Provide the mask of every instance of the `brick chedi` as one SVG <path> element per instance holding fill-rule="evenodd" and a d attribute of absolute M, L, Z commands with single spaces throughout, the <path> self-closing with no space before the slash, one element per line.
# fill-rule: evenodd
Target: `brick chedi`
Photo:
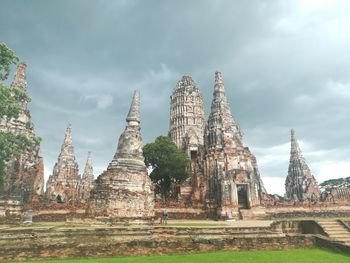
<path fill-rule="evenodd" d="M 320 190 L 317 183 L 315 178 L 312 174 L 303 156 L 297 140 L 295 134 L 294 130 L 292 128 L 291 133 L 291 146 L 290 159 L 288 171 L 288 175 L 286 179 L 285 185 L 286 191 L 286 197 L 291 200 L 300 201 L 311 199 L 315 200 L 319 198 L 320 194 Z"/>
<path fill-rule="evenodd" d="M 185 150 L 191 160 L 191 165 L 190 167 L 192 176 L 186 184 L 181 185 L 179 192 L 183 199 L 192 195 L 192 199 L 195 200 L 203 199 L 200 189 L 202 189 L 202 176 L 200 164 L 197 161 L 199 153 L 203 147 L 204 129 L 205 125 L 204 106 L 203 98 L 199 89 L 193 79 L 189 75 L 184 75 L 177 83 L 175 88 L 170 98 L 171 102 L 170 109 L 170 127 L 169 136 L 179 149 Z"/>
<path fill-rule="evenodd" d="M 93 188 L 94 184 L 94 178 L 92 161 L 91 152 L 88 152 L 88 155 L 83 175 L 82 174 L 81 180 L 79 186 L 79 200 L 82 202 L 86 202 L 89 198 L 91 189 Z"/>
<path fill-rule="evenodd" d="M 262 192 L 265 192 L 259 173 L 255 156 L 243 145 L 241 132 L 231 113 L 229 104 L 226 97 L 225 90 L 221 74 L 220 72 L 215 72 L 215 84 L 210 116 L 209 116 L 205 132 L 205 150 L 203 158 L 204 162 L 204 174 L 207 179 L 207 196 L 211 205 L 217 208 L 217 215 L 223 217 L 230 216 L 234 217 L 237 216 L 239 208 L 252 208 L 260 205 Z"/>
<path fill-rule="evenodd" d="M 54 164 L 53 173 L 49 177 L 46 188 L 46 197 L 51 200 L 54 200 L 60 202 L 72 202 L 78 200 L 78 186 L 80 182 L 80 177 L 79 173 L 78 166 L 74 153 L 74 147 L 72 141 L 72 129 L 70 123 L 66 130 L 64 141 L 61 148 L 61 151 L 58 157 L 58 161 Z"/>
<path fill-rule="evenodd" d="M 154 194 L 151 188 L 151 182 L 147 172 L 142 153 L 142 149 L 143 145 L 140 130 L 140 99 L 139 92 L 135 91 L 127 118 L 126 117 L 127 125 L 124 131 L 120 136 L 117 149 L 113 159 L 108 166 L 106 170 L 96 179 L 95 186 L 91 192 L 90 197 L 88 211 L 92 216 L 107 216 L 118 219 L 124 218 L 129 219 L 148 219 L 154 217 Z"/>
<path fill-rule="evenodd" d="M 31 116 L 28 107 L 29 100 L 25 99 L 18 102 L 21 106 L 21 110 L 18 117 L 9 119 L 7 117 L 0 119 L 0 131 L 6 132 L 10 132 L 16 135 L 24 135 L 33 142 L 29 148 L 21 152 L 19 158 L 15 158 L 8 162 L 5 172 L 5 178 L 3 187 L 0 191 L 2 194 L 8 197 L 16 197 L 25 202 L 26 203 L 31 202 L 36 195 L 42 195 L 44 187 L 44 165 L 40 150 L 40 144 L 35 135 L 34 125 L 31 120 Z M 26 64 L 22 62 L 18 65 L 11 87 L 12 88 L 21 89 L 27 94 L 26 69 Z"/>

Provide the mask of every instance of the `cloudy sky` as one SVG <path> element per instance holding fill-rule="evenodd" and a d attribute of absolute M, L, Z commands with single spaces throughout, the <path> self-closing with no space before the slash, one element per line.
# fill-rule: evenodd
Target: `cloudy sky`
<path fill-rule="evenodd" d="M 140 89 L 142 102 L 142 132 L 145 143 L 153 141 L 158 135 L 166 135 L 169 127 L 169 95 L 183 74 L 190 74 L 200 87 L 206 102 L 206 115 L 208 116 L 212 95 L 215 69 L 222 71 L 224 81 L 232 112 L 244 133 L 244 142 L 257 157 L 262 178 L 269 192 L 283 194 L 289 159 L 290 143 L 290 129 L 294 128 L 307 162 L 319 182 L 332 178 L 350 176 L 350 121 L 350 5 L 350 0 L 288 0 L 274 1 L 270 0 L 232 1 L 196 0 L 169 1 L 165 0 L 83 1 L 72 0 L 48 1 L 0 0 L 0 39 L 16 52 L 27 64 L 29 91 L 32 100 L 30 107 L 37 134 L 43 139 L 42 150 L 45 162 L 45 174 L 49 175 L 57 158 L 67 123 L 72 123 L 75 151 L 82 172 L 87 152 L 92 150 L 96 176 L 106 168 L 115 151 L 118 138 L 125 126 L 125 120 L 133 90 Z"/>

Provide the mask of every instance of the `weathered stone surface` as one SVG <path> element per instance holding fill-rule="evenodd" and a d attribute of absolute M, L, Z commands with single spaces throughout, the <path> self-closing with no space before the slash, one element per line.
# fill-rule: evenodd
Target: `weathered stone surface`
<path fill-rule="evenodd" d="M 214 91 L 210 115 L 207 124 L 203 126 L 204 112 L 203 99 L 198 89 L 190 77 L 185 76 L 178 83 L 171 98 L 170 136 L 179 148 L 186 150 L 191 159 L 192 185 L 192 199 L 207 205 L 207 209 L 216 211 L 218 215 L 224 217 L 237 215 L 239 207 L 244 208 L 256 207 L 260 204 L 262 194 L 266 192 L 261 181 L 255 157 L 250 152 L 248 148 L 243 146 L 240 129 L 230 111 L 230 107 L 226 97 L 222 76 L 220 72 L 216 72 Z M 198 108 L 199 113 L 193 116 L 187 109 Z M 188 124 L 188 116 L 194 119 Z M 193 96 L 193 92 L 200 95 Z M 181 189 L 188 189 L 184 185 Z"/>
<path fill-rule="evenodd" d="M 91 192 L 88 211 L 90 215 L 96 216 L 100 215 L 118 218 L 133 218 L 148 219 L 154 217 L 154 195 L 151 189 L 151 182 L 147 172 L 142 153 L 142 139 L 140 131 L 140 115 L 139 111 L 140 101 L 139 92 L 135 91 L 127 119 L 127 125 L 124 131 L 121 135 L 119 139 L 117 151 L 113 159 L 108 166 L 107 170 L 100 175 L 96 181 L 96 185 Z"/>
<path fill-rule="evenodd" d="M 191 161 L 190 169 L 192 176 L 187 182 L 177 187 L 179 194 L 179 198 L 186 200 L 190 198 L 193 200 L 203 200 L 203 193 L 199 190 L 202 189 L 201 183 L 203 175 L 198 166 L 197 159 L 198 156 L 203 147 L 203 144 L 205 124 L 204 105 L 203 98 L 199 89 L 193 79 L 189 75 L 184 75 L 177 83 L 170 98 L 171 102 L 170 107 L 170 125 L 169 136 L 179 149 L 184 150 L 187 154 Z"/>
<path fill-rule="evenodd" d="M 236 216 L 239 208 L 246 209 L 259 206 L 261 202 L 261 196 L 265 191 L 259 173 L 255 156 L 243 145 L 241 132 L 231 113 L 229 104 L 226 97 L 222 76 L 220 72 L 215 72 L 215 83 L 211 111 L 205 131 L 205 150 L 203 159 L 205 164 L 205 168 L 204 173 L 207 180 L 207 196 L 212 205 L 217 207 L 217 212 L 219 216 L 225 217 Z"/>
<path fill-rule="evenodd" d="M 0 191 L 1 195 L 8 197 L 15 198 L 26 203 L 30 203 L 35 195 L 42 195 L 44 187 L 44 165 L 40 150 L 40 143 L 34 140 L 35 136 L 34 126 L 31 120 L 31 116 L 28 107 L 29 100 L 23 100 L 18 102 L 21 106 L 21 110 L 18 118 L 4 118 L 0 119 L 0 131 L 9 132 L 18 135 L 25 135 L 34 142 L 29 149 L 22 151 L 20 157 L 12 159 L 7 165 L 5 172 L 4 186 Z M 21 89 L 25 92 L 27 92 L 26 72 L 26 64 L 22 61 L 17 68 L 11 87 Z"/>
<path fill-rule="evenodd" d="M 58 157 L 58 161 L 54 164 L 53 173 L 49 177 L 46 188 L 46 197 L 51 200 L 54 200 L 60 202 L 72 202 L 78 200 L 78 188 L 80 181 L 80 177 L 78 168 L 78 164 L 75 157 L 74 152 L 74 147 L 72 141 L 72 129 L 70 124 L 68 124 L 65 135 L 63 145 L 62 143 L 61 151 Z"/>
<path fill-rule="evenodd" d="M 84 170 L 79 186 L 79 198 L 80 202 L 84 202 L 89 199 L 90 195 L 90 192 L 94 185 L 94 178 L 92 161 L 91 152 L 88 152 L 88 155 L 86 163 Z"/>
<path fill-rule="evenodd" d="M 315 178 L 312 174 L 308 166 L 305 161 L 296 138 L 294 130 L 292 128 L 291 133 L 291 146 L 290 159 L 288 171 L 288 175 L 286 179 L 285 185 L 286 193 L 287 198 L 292 200 L 301 201 L 308 199 L 312 199 L 317 200 L 320 195 L 320 190 L 317 183 Z"/>
<path fill-rule="evenodd" d="M 203 139 L 205 122 L 204 111 L 204 102 L 201 93 L 193 79 L 189 76 L 185 75 L 178 81 L 174 90 L 170 98 L 171 99 L 170 118 L 170 129 L 169 133 L 170 137 L 178 147 L 178 148 L 186 150 L 190 156 L 190 151 L 198 151 L 199 146 L 203 145 Z"/>

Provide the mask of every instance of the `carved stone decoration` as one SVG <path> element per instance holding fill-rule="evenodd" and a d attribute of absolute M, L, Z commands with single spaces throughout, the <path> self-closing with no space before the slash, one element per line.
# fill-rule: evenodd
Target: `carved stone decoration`
<path fill-rule="evenodd" d="M 91 192 L 89 202 L 88 213 L 93 216 L 107 216 L 118 219 L 124 218 L 129 219 L 139 219 L 146 220 L 154 217 L 154 194 L 151 188 L 151 183 L 144 160 L 142 153 L 142 139 L 140 131 L 140 99 L 139 92 L 135 91 L 133 97 L 129 113 L 126 120 L 127 125 L 124 131 L 121 135 L 119 139 L 117 151 L 107 168 L 97 179 L 94 187 Z"/>
<path fill-rule="evenodd" d="M 190 169 L 192 176 L 186 183 L 180 187 L 180 198 L 185 199 L 190 197 L 194 200 L 203 200 L 203 174 L 200 165 L 197 161 L 199 154 L 203 147 L 203 141 L 205 122 L 203 98 L 199 89 L 193 79 L 189 75 L 184 75 L 177 83 L 170 98 L 171 102 L 170 109 L 170 125 L 169 136 L 179 149 L 184 150 L 191 160 Z"/>
<path fill-rule="evenodd" d="M 92 161 L 91 152 L 88 152 L 88 155 L 86 163 L 82 177 L 79 186 L 79 198 L 80 202 L 86 202 L 86 200 L 88 200 L 90 196 L 90 192 L 94 185 L 94 178 Z"/>
<path fill-rule="evenodd" d="M 244 147 L 240 130 L 231 113 L 229 104 L 226 95 L 221 72 L 215 72 L 215 83 L 211 110 L 205 131 L 204 149 L 203 156 L 204 175 L 207 181 L 208 189 L 207 194 L 208 202 L 217 208 L 217 213 L 219 217 L 235 217 L 238 213 L 238 208 L 244 208 L 246 209 L 259 206 L 261 202 L 261 195 L 266 192 L 260 177 L 255 156 L 250 151 L 248 147 Z"/>
<path fill-rule="evenodd" d="M 78 166 L 74 153 L 74 147 L 72 141 L 72 129 L 70 124 L 68 124 L 65 135 L 63 145 L 62 143 L 61 151 L 58 157 L 58 161 L 54 164 L 53 173 L 49 177 L 46 188 L 46 197 L 51 200 L 59 202 L 76 202 L 79 198 L 78 191 L 78 187 L 80 182 L 80 178 Z"/>
<path fill-rule="evenodd" d="M 204 104 L 202 95 L 193 79 L 189 76 L 185 75 L 178 81 L 174 90 L 170 98 L 171 99 L 170 114 L 170 127 L 169 136 L 179 148 L 189 151 L 191 147 L 197 147 L 203 144 L 203 139 L 205 122 L 204 113 Z M 197 140 L 194 144 L 185 139 L 189 134 Z"/>
<path fill-rule="evenodd" d="M 294 130 L 292 128 L 291 133 L 291 146 L 290 159 L 288 171 L 288 175 L 286 179 L 285 185 L 286 193 L 287 198 L 296 201 L 311 200 L 320 198 L 320 190 L 317 183 L 315 178 L 312 174 L 303 156 L 297 140 L 295 134 Z"/>
<path fill-rule="evenodd" d="M 30 112 L 28 108 L 28 104 L 30 100 L 22 100 L 17 102 L 20 104 L 21 108 L 18 118 L 13 118 L 9 119 L 5 117 L 0 119 L 0 131 L 6 132 L 10 132 L 16 135 L 25 135 L 34 143 L 27 149 L 22 151 L 19 158 L 14 158 L 8 162 L 5 171 L 5 175 L 3 188 L 0 191 L 0 195 L 11 198 L 15 198 L 26 203 L 32 202 L 35 196 L 43 194 L 44 184 L 44 167 L 43 160 L 40 149 L 40 142 L 34 140 L 35 136 L 34 126 L 32 122 Z M 21 89 L 27 94 L 26 68 L 26 64 L 22 61 L 18 66 L 10 88 L 16 88 Z"/>

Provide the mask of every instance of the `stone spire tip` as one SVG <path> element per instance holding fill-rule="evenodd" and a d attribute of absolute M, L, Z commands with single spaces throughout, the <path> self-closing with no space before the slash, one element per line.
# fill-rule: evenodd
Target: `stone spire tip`
<path fill-rule="evenodd" d="M 140 92 L 137 90 L 135 90 L 133 96 L 132 101 L 128 115 L 126 119 L 129 125 L 138 125 L 140 122 Z"/>
<path fill-rule="evenodd" d="M 215 82 L 216 84 L 220 84 L 223 83 L 222 77 L 222 73 L 220 71 L 216 71 L 215 74 Z"/>
<path fill-rule="evenodd" d="M 20 62 L 17 67 L 14 78 L 11 84 L 11 87 L 16 87 L 25 89 L 27 88 L 26 75 L 26 68 L 27 66 L 25 62 Z"/>

